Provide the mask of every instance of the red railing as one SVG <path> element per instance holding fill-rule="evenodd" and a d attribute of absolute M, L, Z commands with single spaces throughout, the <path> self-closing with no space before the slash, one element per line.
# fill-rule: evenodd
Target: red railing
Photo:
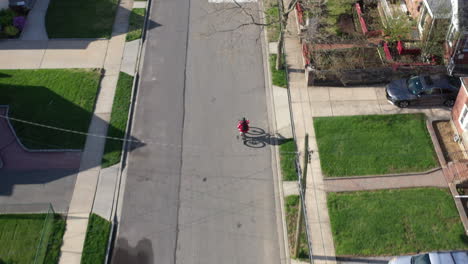
<path fill-rule="evenodd" d="M 403 55 L 419 55 L 421 52 L 422 51 L 418 48 L 405 48 L 404 43 L 402 41 L 398 41 L 397 44 L 397 46 L 398 54 Z"/>
<path fill-rule="evenodd" d="M 296 7 L 298 23 L 301 25 L 304 25 L 303 15 L 303 11 L 302 7 L 299 2 L 296 2 Z"/>
<path fill-rule="evenodd" d="M 362 15 L 362 11 L 360 6 L 359 3 L 356 3 L 355 6 L 359 20 L 362 32 L 366 35 L 368 32 L 368 30 L 364 19 Z"/>
<path fill-rule="evenodd" d="M 384 42 L 383 47 L 385 55 L 387 60 L 392 61 L 393 61 L 393 57 L 392 56 L 389 48 L 387 42 Z"/>

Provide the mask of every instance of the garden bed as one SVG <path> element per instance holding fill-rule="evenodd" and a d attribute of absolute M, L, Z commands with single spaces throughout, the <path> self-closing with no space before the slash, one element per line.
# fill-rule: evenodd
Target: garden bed
<path fill-rule="evenodd" d="M 378 67 L 382 67 L 384 64 L 376 48 L 357 47 L 353 48 L 344 49 L 322 50 L 316 50 L 310 53 L 312 65 L 317 69 L 320 70 L 337 71 L 361 69 Z"/>
<path fill-rule="evenodd" d="M 334 177 L 376 175 L 412 172 L 422 172 L 439 166 L 432 142 L 426 127 L 425 116 L 421 114 L 401 114 L 397 115 L 342 116 L 338 117 L 314 117 L 314 126 L 317 140 L 322 171 L 326 177 Z"/>
<path fill-rule="evenodd" d="M 388 190 L 342 193 L 329 193 L 327 199 L 335 247 L 337 255 L 354 256 L 400 255 L 439 250 L 447 250 L 468 249 L 468 239 L 465 233 L 452 197 L 448 190 L 435 188 L 415 188 L 413 189 Z"/>
<path fill-rule="evenodd" d="M 26 18 L 28 11 L 26 10 L 22 10 L 2 9 L 0 12 L 0 39 L 17 38 L 19 37 L 21 33 L 24 28 L 26 22 Z"/>

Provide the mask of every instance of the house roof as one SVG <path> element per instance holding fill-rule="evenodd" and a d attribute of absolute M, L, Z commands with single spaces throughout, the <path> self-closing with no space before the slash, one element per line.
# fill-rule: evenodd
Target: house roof
<path fill-rule="evenodd" d="M 426 6 L 431 14 L 432 17 L 437 18 L 448 18 L 451 16 L 452 10 L 452 5 L 450 0 L 424 0 L 424 2 Z M 465 0 L 460 0 L 461 3 Z"/>

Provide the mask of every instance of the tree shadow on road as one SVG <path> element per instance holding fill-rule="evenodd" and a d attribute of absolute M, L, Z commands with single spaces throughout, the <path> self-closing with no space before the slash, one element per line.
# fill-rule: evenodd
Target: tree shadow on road
<path fill-rule="evenodd" d="M 149 239 L 145 238 L 139 241 L 135 247 L 131 247 L 126 239 L 120 237 L 116 242 L 116 247 L 112 250 L 114 251 L 112 255 L 110 263 L 118 264 L 122 263 L 123 264 L 131 263 L 146 264 L 153 264 L 154 257 L 153 254 L 152 243 Z"/>

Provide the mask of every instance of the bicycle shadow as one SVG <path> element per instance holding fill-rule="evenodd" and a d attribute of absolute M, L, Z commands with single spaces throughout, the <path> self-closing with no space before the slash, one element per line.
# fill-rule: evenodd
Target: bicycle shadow
<path fill-rule="evenodd" d="M 257 127 L 250 127 L 249 131 L 246 133 L 243 139 L 243 143 L 248 147 L 253 148 L 262 148 L 266 146 L 267 145 L 281 145 L 285 141 L 288 139 L 284 137 L 281 134 L 277 133 L 273 135 L 266 133 L 264 129 Z"/>

